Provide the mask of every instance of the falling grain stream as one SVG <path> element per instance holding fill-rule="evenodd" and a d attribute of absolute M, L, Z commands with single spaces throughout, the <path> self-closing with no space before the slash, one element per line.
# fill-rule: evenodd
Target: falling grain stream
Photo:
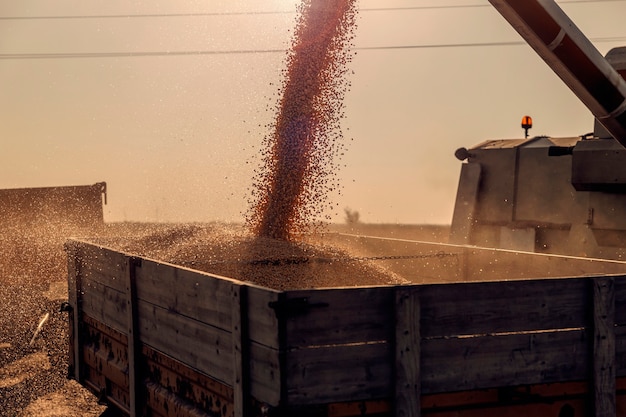
<path fill-rule="evenodd" d="M 324 211 L 327 194 L 336 187 L 333 176 L 336 172 L 337 157 L 342 147 L 339 121 L 342 116 L 342 101 L 347 88 L 346 71 L 350 56 L 348 47 L 352 37 L 356 12 L 354 0 L 339 0 L 334 2 L 304 1 L 301 6 L 301 12 L 284 73 L 282 96 L 277 106 L 273 132 L 266 140 L 265 164 L 256 181 L 256 201 L 249 217 L 257 234 L 266 237 L 287 240 L 304 231 L 310 223 Z"/>

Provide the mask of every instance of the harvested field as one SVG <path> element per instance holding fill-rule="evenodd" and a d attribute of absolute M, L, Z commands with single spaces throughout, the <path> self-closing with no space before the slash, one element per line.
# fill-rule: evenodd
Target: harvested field
<path fill-rule="evenodd" d="M 0 240 L 0 296 L 5 302 L 0 314 L 0 416 L 12 417 L 49 416 L 97 416 L 106 409 L 98 404 L 95 397 L 67 378 L 67 315 L 59 311 L 61 303 L 67 300 L 67 267 L 63 245 L 69 236 L 83 238 L 136 254 L 226 276 L 250 280 L 259 284 L 282 288 L 365 285 L 399 282 L 399 278 L 368 263 L 349 259 L 347 251 L 312 243 L 287 244 L 269 239 L 253 239 L 243 233 L 239 227 L 216 224 L 161 224 L 116 223 L 104 225 L 100 230 L 72 230 L 61 228 L 22 230 L 3 234 Z M 341 231 L 431 241 L 436 237 L 447 238 L 447 226 L 423 226 L 359 225 L 355 228 L 338 227 Z M 35 339 L 33 335 L 38 325 L 47 313 L 48 318 Z"/>

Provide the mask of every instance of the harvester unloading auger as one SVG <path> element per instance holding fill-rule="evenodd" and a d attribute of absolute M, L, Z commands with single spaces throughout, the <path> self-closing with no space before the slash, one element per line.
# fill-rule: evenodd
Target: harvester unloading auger
<path fill-rule="evenodd" d="M 463 148 L 456 152 L 457 158 L 468 161 L 462 165 L 451 231 L 451 241 L 457 243 L 531 251 L 621 259 L 626 253 L 626 121 L 626 47 L 613 49 L 604 58 L 553 0 L 491 0 L 489 1 L 589 109 L 595 118 L 594 133 L 568 138 L 537 137 L 509 140 L 488 140 L 468 150 Z"/>
<path fill-rule="evenodd" d="M 490 2 L 550 67 L 591 111 L 592 113 L 617 141 L 626 147 L 626 82 L 560 8 L 553 0 L 490 0 Z"/>

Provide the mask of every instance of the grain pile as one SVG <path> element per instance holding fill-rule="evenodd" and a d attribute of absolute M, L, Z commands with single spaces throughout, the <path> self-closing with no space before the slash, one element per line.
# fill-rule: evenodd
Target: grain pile
<path fill-rule="evenodd" d="M 393 274 L 381 269 L 374 264 L 354 257 L 347 250 L 317 243 L 294 242 L 251 235 L 242 227 L 219 224 L 205 225 L 182 224 L 165 226 L 134 227 L 134 234 L 103 237 L 88 240 L 117 250 L 189 268 L 244 281 L 279 290 L 330 287 L 396 284 L 406 282 Z"/>
<path fill-rule="evenodd" d="M 316 219 L 322 217 L 329 207 L 327 195 L 339 188 L 335 178 L 338 166 L 338 159 L 344 147 L 339 121 L 343 116 L 343 98 L 348 88 L 346 77 L 347 65 L 351 59 L 349 48 L 355 26 L 356 12 L 356 0 L 313 1 L 305 0 L 300 5 L 299 17 L 283 75 L 283 83 L 279 94 L 281 98 L 275 107 L 276 119 L 270 128 L 272 133 L 264 139 L 263 167 L 256 173 L 247 221 L 256 235 L 279 239 L 288 240 L 307 232 Z"/>

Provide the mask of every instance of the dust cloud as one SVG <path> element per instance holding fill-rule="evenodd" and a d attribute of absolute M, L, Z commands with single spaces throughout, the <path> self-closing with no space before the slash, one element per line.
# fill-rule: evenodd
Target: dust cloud
<path fill-rule="evenodd" d="M 68 417 L 97 416 L 106 408 L 96 403 L 96 398 L 74 382 L 67 379 L 68 365 L 68 314 L 60 311 L 61 302 L 67 301 L 67 260 L 63 245 L 68 236 L 94 233 L 60 222 L 34 222 L 30 227 L 20 224 L 7 225 L 12 221 L 5 211 L 3 232 L 0 236 L 0 299 L 4 300 L 0 313 L 0 417 L 28 417 L 61 416 Z"/>

